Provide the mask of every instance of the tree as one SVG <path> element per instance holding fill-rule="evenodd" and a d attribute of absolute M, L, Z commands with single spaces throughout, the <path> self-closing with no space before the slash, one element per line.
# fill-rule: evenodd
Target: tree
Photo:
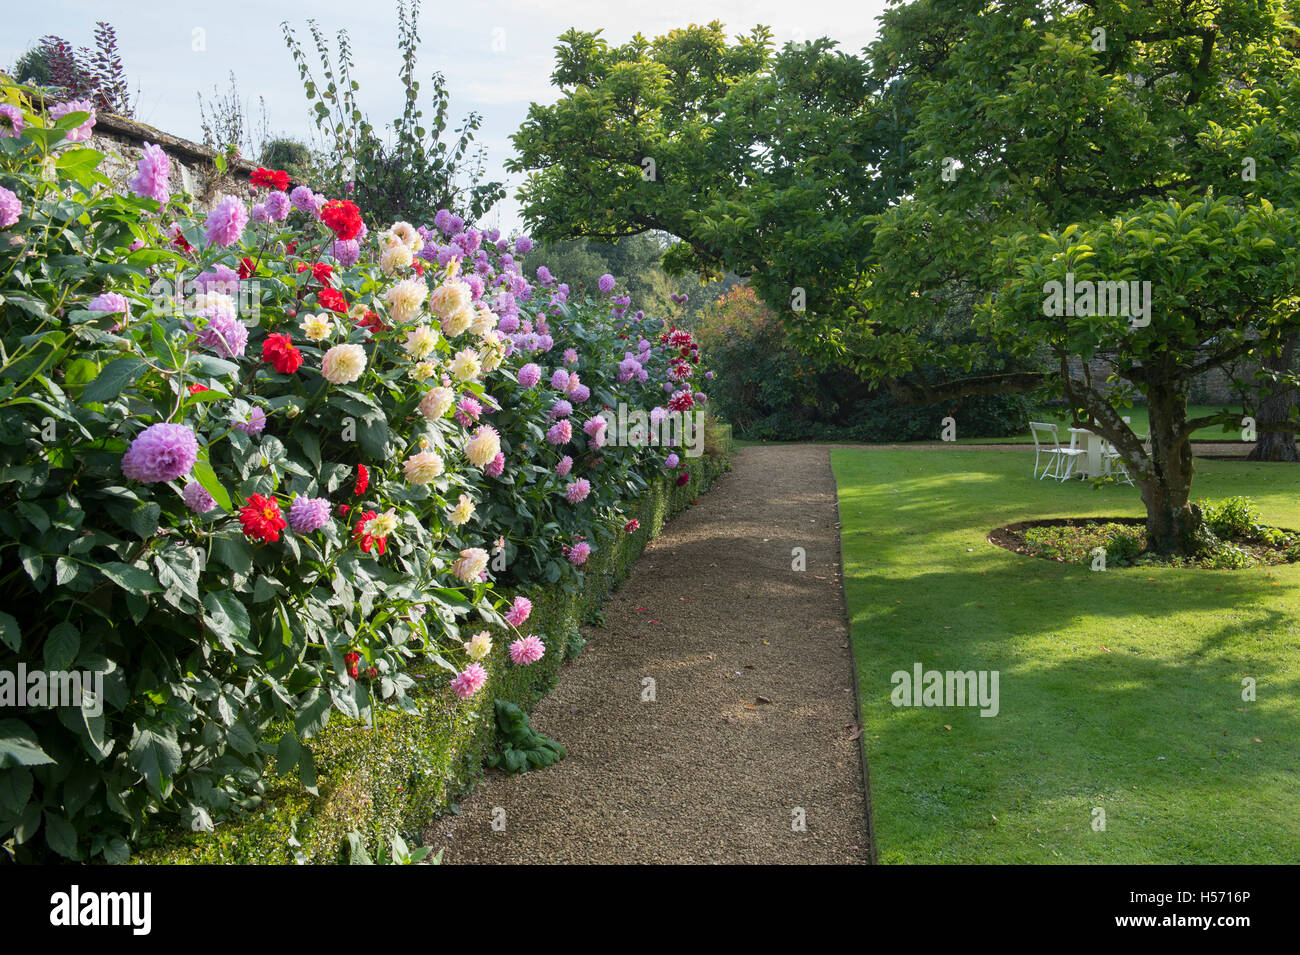
<path fill-rule="evenodd" d="M 386 224 L 400 218 L 421 222 L 430 221 L 437 210 L 447 208 L 473 222 L 505 194 L 500 182 L 484 182 L 485 158 L 482 149 L 471 150 L 482 117 L 472 111 L 447 139 L 449 96 L 441 73 L 433 73 L 433 115 L 428 126 L 419 103 L 420 82 L 414 77 L 419 43 L 419 0 L 398 0 L 399 77 L 404 88 L 403 111 L 389 126 L 391 138 L 385 137 L 371 125 L 358 100 L 359 84 L 352 77 L 352 56 L 349 36 L 344 29 L 336 33 L 337 54 L 332 56 L 327 41 L 314 20 L 307 21 L 325 84 L 318 84 L 308 59 L 287 20 L 281 23 L 285 41 L 302 79 L 314 122 L 324 138 L 321 187 L 333 193 L 351 190 L 358 204 L 378 222 Z"/>
<path fill-rule="evenodd" d="M 1296 253 L 1286 211 L 1297 204 L 1296 32 L 1285 4 L 1263 0 L 1226 0 L 1210 9 L 1177 0 L 1064 2 L 916 0 L 887 10 L 879 39 L 861 58 L 839 53 L 828 40 L 771 54 L 758 32 L 728 49 L 716 24 L 610 50 L 593 34 L 566 33 L 554 79 L 565 93 L 555 105 L 534 108 L 516 138 L 520 166 L 537 169 L 524 186 L 525 213 L 546 229 L 605 230 L 663 229 L 685 240 L 691 252 L 671 264 L 709 268 L 727 264 L 747 275 L 804 346 L 851 361 L 862 374 L 920 405 L 965 395 L 1049 389 L 1068 398 L 1080 419 L 1120 449 L 1144 492 L 1151 548 L 1184 555 L 1197 547 L 1199 514 L 1189 502 L 1192 430 L 1208 421 L 1186 421 L 1187 374 L 1278 351 L 1299 322 L 1291 301 Z M 1151 282 L 1150 315 L 1044 316 L 1047 282 L 1067 281 L 1056 255 L 1068 258 L 1088 283 Z M 1148 399 L 1154 434 L 1149 453 L 1123 421 L 1117 407 L 1139 393 Z M 1116 389 L 1069 370 L 1095 354 L 1112 363 Z M 658 188 L 640 179 L 637 156 L 668 156 Z M 1177 258 L 1144 253 L 1134 236 L 1177 246 Z M 685 68 L 694 39 L 706 52 L 697 69 Z M 1007 349 L 1014 360 L 989 368 L 996 350 Z M 1106 255 L 1078 246 L 1102 242 Z"/>

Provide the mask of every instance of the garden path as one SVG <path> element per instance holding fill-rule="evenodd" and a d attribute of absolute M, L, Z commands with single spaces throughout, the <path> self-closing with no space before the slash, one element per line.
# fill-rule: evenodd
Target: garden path
<path fill-rule="evenodd" d="M 439 819 L 425 832 L 425 844 L 445 848 L 446 863 L 852 863 L 868 861 L 870 853 L 852 662 L 840 575 L 839 516 L 827 446 L 775 445 L 740 449 L 733 456 L 734 467 L 697 504 L 672 520 L 635 565 L 627 581 L 606 601 L 604 626 L 582 628 L 589 642 L 532 714 L 533 728 L 563 743 L 569 755 L 551 767 L 516 776 L 491 773 L 461 804 L 460 814 Z M 797 570 L 797 547 L 806 554 L 806 569 Z"/>

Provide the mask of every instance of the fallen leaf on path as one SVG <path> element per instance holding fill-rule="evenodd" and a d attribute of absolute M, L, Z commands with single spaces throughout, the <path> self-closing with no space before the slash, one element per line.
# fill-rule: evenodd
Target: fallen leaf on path
<path fill-rule="evenodd" d="M 769 704 L 772 702 L 771 699 L 761 695 L 757 695 L 754 702 L 757 704 Z"/>
<path fill-rule="evenodd" d="M 850 741 L 859 739 L 862 735 L 863 730 L 861 724 L 851 724 L 853 729 L 849 737 Z"/>

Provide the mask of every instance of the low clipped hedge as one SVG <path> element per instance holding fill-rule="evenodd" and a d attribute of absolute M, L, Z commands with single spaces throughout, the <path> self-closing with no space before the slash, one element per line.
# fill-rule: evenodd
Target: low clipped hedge
<path fill-rule="evenodd" d="M 511 666 L 507 656 L 508 631 L 488 626 L 494 642 L 487 686 L 467 701 L 458 700 L 451 692 L 446 672 L 430 664 L 410 671 L 417 682 L 415 714 L 377 707 L 374 727 L 333 719 L 315 740 L 319 796 L 309 794 L 294 775 L 274 776 L 259 807 L 239 822 L 196 834 L 163 829 L 131 859 L 137 864 L 331 864 L 343 861 L 349 831 L 359 831 L 372 855 L 397 832 L 410 837 L 474 785 L 495 742 L 494 699 L 504 699 L 530 710 L 554 685 L 578 628 L 625 577 L 648 543 L 658 536 L 668 518 L 691 504 L 728 467 L 725 438 L 707 454 L 684 463 L 691 482 L 681 487 L 670 476 L 659 479 L 638 499 L 635 514 L 639 528 L 592 552 L 580 590 L 540 589 L 527 593 L 534 606 L 525 629 L 541 636 L 549 651 L 540 661 L 527 667 Z"/>

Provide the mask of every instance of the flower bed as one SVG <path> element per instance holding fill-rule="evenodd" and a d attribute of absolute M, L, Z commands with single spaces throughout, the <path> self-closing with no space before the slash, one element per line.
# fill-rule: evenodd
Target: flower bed
<path fill-rule="evenodd" d="M 525 701 L 562 657 L 565 637 L 537 632 L 568 617 L 530 613 L 514 594 L 544 591 L 583 610 L 602 595 L 630 539 L 650 531 L 635 510 L 665 484 L 688 496 L 699 460 L 610 427 L 617 409 L 645 409 L 655 424 L 702 407 L 700 351 L 689 334 L 636 311 L 606 276 L 598 299 L 579 303 L 543 268 L 532 282 L 514 261 L 531 243 L 473 229 L 446 210 L 428 227 L 399 222 L 371 231 L 354 203 L 286 187 L 276 170 L 258 171 L 254 204 L 226 195 L 203 216 L 171 190 L 169 157 L 147 145 L 127 195 L 116 194 L 98 168 L 105 156 L 84 146 L 95 116 L 73 107 L 55 118 L 13 86 L 0 91 L 0 408 L 0 674 L 19 667 L 100 676 L 103 690 L 69 705 L 33 704 L 0 717 L 0 846 L 14 859 L 122 860 L 159 823 L 203 830 L 265 805 L 268 792 L 296 786 L 274 813 L 374 790 L 374 831 L 443 801 L 476 762 L 492 694 Z M 354 742 L 335 750 L 318 742 L 334 714 L 373 726 L 374 754 L 415 746 L 424 754 L 417 795 L 392 796 L 381 780 L 401 766 L 349 775 Z"/>
<path fill-rule="evenodd" d="M 394 831 L 412 837 L 479 779 L 484 758 L 496 744 L 492 699 L 505 699 L 529 709 L 558 680 L 561 663 L 575 655 L 577 645 L 569 639 L 608 592 L 616 587 L 668 517 L 691 503 L 727 466 L 725 457 L 708 455 L 690 463 L 691 488 L 678 488 L 666 478 L 654 484 L 639 498 L 635 512 L 641 527 L 593 559 L 581 591 L 569 594 L 533 590 L 531 628 L 559 650 L 530 667 L 510 667 L 500 641 L 494 645 L 489 682 L 468 706 L 457 699 L 434 669 L 415 674 L 422 685 L 429 678 L 415 714 L 383 711 L 374 729 L 338 720 L 324 730 L 317 741 L 321 796 L 307 795 L 291 777 L 272 785 L 261 806 L 244 819 L 207 833 L 157 832 L 158 844 L 141 852 L 133 861 L 143 864 L 288 864 L 296 862 L 327 864 L 343 861 L 349 831 L 360 832 L 371 854 L 388 845 Z"/>

